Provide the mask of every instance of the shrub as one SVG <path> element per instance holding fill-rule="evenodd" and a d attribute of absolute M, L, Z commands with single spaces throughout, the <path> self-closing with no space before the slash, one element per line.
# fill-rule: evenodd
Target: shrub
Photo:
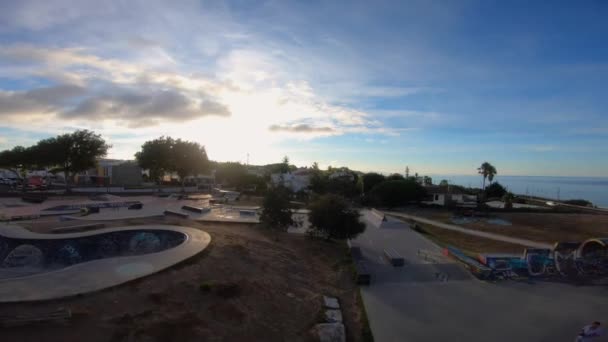
<path fill-rule="evenodd" d="M 294 220 L 293 220 L 291 211 L 289 207 L 290 195 L 290 190 L 282 186 L 278 186 L 269 190 L 266 194 L 263 201 L 263 210 L 260 219 L 261 222 L 270 227 L 280 230 L 285 230 L 290 226 L 295 224 Z"/>
<path fill-rule="evenodd" d="M 201 284 L 200 283 L 199 290 L 202 292 L 207 292 L 211 291 L 212 287 L 212 283 L 206 282 Z"/>
<path fill-rule="evenodd" d="M 365 230 L 365 224 L 359 221 L 360 215 L 358 211 L 351 208 L 344 198 L 332 194 L 328 194 L 320 197 L 315 201 L 310 204 L 309 220 L 311 224 L 311 229 L 315 232 L 320 233 L 328 238 L 345 239 L 354 237 L 361 233 Z"/>
<path fill-rule="evenodd" d="M 484 192 L 486 198 L 501 198 L 507 193 L 507 189 L 499 183 L 498 182 L 494 182 L 485 188 Z"/>
<path fill-rule="evenodd" d="M 582 199 L 570 199 L 572 200 L 567 200 L 563 201 L 563 203 L 573 205 L 581 206 L 585 206 L 592 207 L 593 206 L 592 202 Z"/>
<path fill-rule="evenodd" d="M 393 207 L 406 204 L 407 202 L 418 201 L 424 199 L 426 192 L 422 186 L 413 180 L 409 179 L 407 180 L 390 180 L 380 183 L 372 189 L 369 196 L 372 203 L 388 207 Z"/>

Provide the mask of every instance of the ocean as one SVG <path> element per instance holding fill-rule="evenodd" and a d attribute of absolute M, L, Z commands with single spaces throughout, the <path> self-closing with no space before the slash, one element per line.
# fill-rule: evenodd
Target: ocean
<path fill-rule="evenodd" d="M 604 208 L 608 208 L 608 177 L 561 177 L 539 176 L 504 176 L 498 175 L 493 178 L 515 194 L 530 195 L 554 199 L 566 200 L 571 199 L 584 199 L 590 201 L 596 206 Z M 442 179 L 446 179 L 452 184 L 468 187 L 482 187 L 482 177 L 479 175 L 431 175 L 434 184 L 438 184 Z"/>

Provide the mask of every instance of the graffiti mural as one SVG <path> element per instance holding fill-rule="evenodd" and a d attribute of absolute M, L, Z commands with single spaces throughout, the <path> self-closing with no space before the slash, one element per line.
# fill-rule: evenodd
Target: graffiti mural
<path fill-rule="evenodd" d="M 494 275 L 502 278 L 505 274 L 521 276 L 542 277 L 559 277 L 572 279 L 608 276 L 608 238 L 597 238 L 587 240 L 583 242 L 563 242 L 557 243 L 550 249 L 531 248 L 525 249 L 523 255 L 480 254 L 477 259 L 484 265 L 492 269 Z"/>
<path fill-rule="evenodd" d="M 103 233 L 85 237 L 58 239 L 22 239 L 8 238 L 0 236 L 0 272 L 3 268 L 15 271 L 27 269 L 34 269 L 40 272 L 58 269 L 76 264 L 99 259 L 123 256 L 138 255 L 159 252 L 176 246 L 184 242 L 187 236 L 178 232 L 166 230 L 126 230 Z"/>
<path fill-rule="evenodd" d="M 19 267 L 28 267 L 33 268 L 40 267 L 43 262 L 43 254 L 41 250 L 35 246 L 28 244 L 21 244 L 12 250 L 3 260 L 2 267 L 10 268 Z"/>
<path fill-rule="evenodd" d="M 133 236 L 130 240 L 129 245 L 129 250 L 133 253 L 137 254 L 150 253 L 160 250 L 161 241 L 155 234 L 147 232 L 139 232 Z"/>

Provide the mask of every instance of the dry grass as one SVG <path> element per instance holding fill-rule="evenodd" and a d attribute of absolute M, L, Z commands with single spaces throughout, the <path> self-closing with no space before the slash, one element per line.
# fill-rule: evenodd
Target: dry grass
<path fill-rule="evenodd" d="M 509 227 L 491 224 L 483 219 L 471 223 L 459 225 L 467 228 L 536 241 L 549 243 L 569 241 L 583 241 L 590 238 L 608 237 L 608 215 L 596 214 L 566 213 L 511 213 L 489 212 L 490 217 L 503 219 L 512 223 Z M 451 220 L 453 212 L 446 209 L 409 209 L 407 213 L 424 217 L 446 223 L 453 224 Z"/>
<path fill-rule="evenodd" d="M 54 324 L 3 329 L 2 333 L 3 341 L 82 341 L 85 337 L 88 342 L 105 341 L 308 341 L 313 339 L 309 331 L 322 308 L 322 295 L 334 295 L 340 299 L 349 341 L 361 341 L 362 321 L 363 316 L 356 286 L 348 263 L 343 262 L 345 247 L 343 243 L 331 243 L 299 236 L 271 233 L 254 226 L 239 224 L 201 224 L 178 219 L 160 220 L 130 220 L 133 224 L 156 223 L 178 224 L 203 229 L 213 237 L 208 249 L 199 255 L 175 267 L 125 285 L 95 293 L 67 299 L 41 303 L 0 305 L 0 315 L 7 314 L 41 312 L 67 306 L 75 312 L 86 312 L 64 325 Z M 116 221 L 114 225 L 124 224 Z"/>
<path fill-rule="evenodd" d="M 417 225 L 421 228 L 417 229 L 417 230 L 441 246 L 446 246 L 450 245 L 458 248 L 469 254 L 486 253 L 521 253 L 525 247 L 516 244 L 512 244 L 479 237 L 448 230 L 439 228 L 429 225 Z"/>

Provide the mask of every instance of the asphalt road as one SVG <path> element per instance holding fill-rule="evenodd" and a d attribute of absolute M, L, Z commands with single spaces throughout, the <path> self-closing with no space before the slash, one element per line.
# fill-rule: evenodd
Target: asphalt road
<path fill-rule="evenodd" d="M 362 288 L 362 295 L 374 336 L 377 342 L 392 341 L 528 341 L 540 342 L 572 341 L 582 326 L 597 319 L 608 325 L 608 289 L 604 287 L 577 287 L 565 284 L 539 282 L 535 284 L 506 281 L 495 283 L 482 282 L 473 277 L 459 264 L 438 255 L 440 249 L 433 243 L 409 228 L 405 223 L 399 224 L 395 218 L 390 218 L 378 229 L 379 221 L 367 212 L 367 231 L 351 242 L 360 247 L 372 274 L 372 286 Z M 397 268 L 391 266 L 381 257 L 385 248 L 404 256 L 406 266 Z M 418 249 L 431 256 L 427 258 L 418 255 Z"/>

